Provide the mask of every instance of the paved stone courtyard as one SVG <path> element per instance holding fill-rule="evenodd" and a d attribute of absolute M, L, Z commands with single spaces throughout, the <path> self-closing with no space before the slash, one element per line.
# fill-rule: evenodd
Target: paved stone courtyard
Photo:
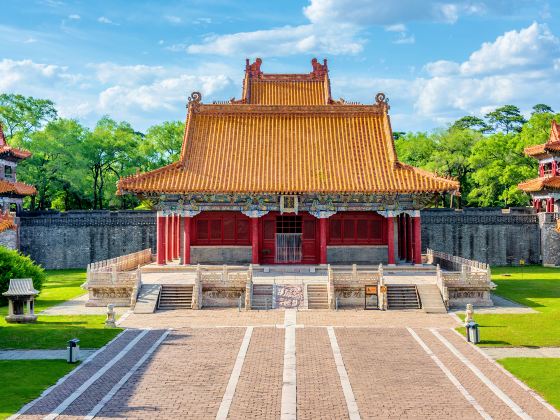
<path fill-rule="evenodd" d="M 496 419 L 525 418 L 543 419 L 559 417 L 558 413 L 540 400 L 537 396 L 455 332 L 456 320 L 449 315 L 430 315 L 417 311 L 380 312 L 376 311 L 287 311 L 238 312 L 234 310 L 163 311 L 152 315 L 131 315 L 121 324 L 129 328 L 20 413 L 20 418 L 101 418 L 278 419 L 405 418 L 409 419 L 476 418 Z"/>

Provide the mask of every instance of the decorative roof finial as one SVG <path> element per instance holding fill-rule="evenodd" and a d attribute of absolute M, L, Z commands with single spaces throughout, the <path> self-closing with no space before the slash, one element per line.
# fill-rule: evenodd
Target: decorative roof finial
<path fill-rule="evenodd" d="M 375 101 L 378 106 L 381 106 L 386 108 L 386 110 L 390 110 L 390 106 L 388 104 L 389 100 L 384 93 L 380 92 L 378 93 L 377 93 L 375 97 Z"/>
<path fill-rule="evenodd" d="M 327 59 L 323 59 L 323 64 L 320 64 L 317 59 L 318 58 L 313 58 L 311 61 L 312 66 L 313 70 L 310 74 L 315 78 L 322 78 L 326 75 L 328 74 Z"/>
<path fill-rule="evenodd" d="M 5 146 L 7 144 L 5 138 L 3 130 L 3 126 L 1 122 L 0 123 L 0 146 Z"/>
<path fill-rule="evenodd" d="M 191 92 L 191 96 L 188 97 L 188 102 L 187 107 L 188 109 L 194 111 L 192 112 L 197 112 L 199 107 L 201 103 L 202 96 L 200 92 Z"/>
<path fill-rule="evenodd" d="M 247 72 L 250 77 L 259 77 L 263 74 L 261 70 L 260 69 L 262 63 L 262 59 L 260 58 L 256 58 L 255 62 L 251 64 L 250 63 L 249 59 L 246 59 L 246 74 Z"/>

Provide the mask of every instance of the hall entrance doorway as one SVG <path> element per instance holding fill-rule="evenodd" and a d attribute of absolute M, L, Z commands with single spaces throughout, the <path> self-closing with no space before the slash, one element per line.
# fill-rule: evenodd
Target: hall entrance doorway
<path fill-rule="evenodd" d="M 282 214 L 272 212 L 262 217 L 262 241 L 261 262 L 264 264 L 317 264 L 318 256 L 317 219 L 307 213 L 293 214 Z"/>

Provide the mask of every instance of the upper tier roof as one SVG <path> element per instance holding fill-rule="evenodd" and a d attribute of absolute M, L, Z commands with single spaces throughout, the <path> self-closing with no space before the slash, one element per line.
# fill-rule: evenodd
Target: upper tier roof
<path fill-rule="evenodd" d="M 200 192 L 215 193 L 393 193 L 454 192 L 459 190 L 458 182 L 398 162 L 394 147 L 385 94 L 378 94 L 374 105 L 349 104 L 342 101 L 335 102 L 330 99 L 326 60 L 322 65 L 313 60 L 313 73 L 300 75 L 265 75 L 260 70 L 261 59 L 247 64 L 243 99 L 220 104 L 201 104 L 201 94 L 194 92 L 189 100 L 187 121 L 180 161 L 157 170 L 121 179 L 118 184 L 119 192 L 180 194 Z"/>
<path fill-rule="evenodd" d="M 0 180 L 0 194 L 7 195 L 9 194 L 21 196 L 34 195 L 37 193 L 35 187 L 21 182 L 10 182 L 6 180 Z"/>
<path fill-rule="evenodd" d="M 16 160 L 20 160 L 25 159 L 31 156 L 31 152 L 21 149 L 13 148 L 7 144 L 3 130 L 2 124 L 0 122 L 0 158 L 11 158 Z"/>
<path fill-rule="evenodd" d="M 531 179 L 519 184 L 518 183 L 518 188 L 528 193 L 535 192 L 539 192 L 545 190 L 560 190 L 560 176 L 551 176 L 547 177 L 543 177 Z"/>
<path fill-rule="evenodd" d="M 546 143 L 527 147 L 524 151 L 526 155 L 536 157 L 543 156 L 549 154 L 558 154 L 560 151 L 560 124 L 559 126 L 554 119 L 551 124 L 551 129 L 549 139 Z"/>

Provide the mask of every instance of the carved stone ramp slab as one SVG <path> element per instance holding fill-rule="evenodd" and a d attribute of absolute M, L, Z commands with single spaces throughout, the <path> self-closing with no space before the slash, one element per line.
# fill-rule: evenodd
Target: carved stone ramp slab
<path fill-rule="evenodd" d="M 139 292 L 136 304 L 134 308 L 134 314 L 141 314 L 154 313 L 155 311 L 162 286 L 159 284 L 143 284 Z"/>
<path fill-rule="evenodd" d="M 427 313 L 446 313 L 447 311 L 442 298 L 440 291 L 436 285 L 428 284 L 423 284 L 421 285 L 417 285 L 417 289 L 418 293 L 421 303 L 422 309 Z"/>

